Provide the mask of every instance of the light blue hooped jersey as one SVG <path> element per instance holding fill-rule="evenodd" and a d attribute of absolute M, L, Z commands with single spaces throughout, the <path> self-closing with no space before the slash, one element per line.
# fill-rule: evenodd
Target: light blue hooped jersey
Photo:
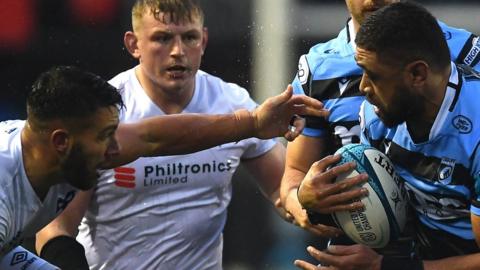
<path fill-rule="evenodd" d="M 310 49 L 309 53 L 300 57 L 298 73 L 292 83 L 295 94 L 301 94 L 316 98 L 324 103 L 325 108 L 331 112 L 328 119 L 312 117 L 307 117 L 307 125 L 303 132 L 303 135 L 314 137 L 332 136 L 333 142 L 331 152 L 346 144 L 359 142 L 359 136 L 360 130 L 358 116 L 360 106 L 365 97 L 360 93 L 359 88 L 362 70 L 356 63 L 354 59 L 356 46 L 354 42 L 355 36 L 351 19 L 336 38 L 325 43 L 317 44 Z M 453 28 L 439 21 L 451 52 L 452 59 L 458 63 L 479 67 L 480 55 L 480 41 L 478 37 L 465 30 Z"/>
<path fill-rule="evenodd" d="M 422 222 L 431 228 L 442 230 L 466 239 L 474 239 L 470 218 L 470 214 L 480 215 L 480 154 L 479 150 L 480 138 L 480 107 L 478 101 L 480 90 L 480 74 L 468 66 L 464 65 L 456 66 L 452 61 L 452 70 L 445 96 L 438 114 L 430 130 L 428 138 L 421 142 L 415 142 L 411 137 L 405 122 L 394 128 L 388 128 L 383 124 L 374 111 L 373 105 L 365 101 L 362 106 L 360 113 L 361 123 L 361 142 L 375 147 L 384 151 L 394 163 L 398 175 L 403 178 L 410 197 L 410 201 Z"/>

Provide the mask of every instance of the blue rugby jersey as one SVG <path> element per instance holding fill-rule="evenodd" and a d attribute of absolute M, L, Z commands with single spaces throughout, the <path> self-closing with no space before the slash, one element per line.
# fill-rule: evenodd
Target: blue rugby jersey
<path fill-rule="evenodd" d="M 480 141 L 480 108 L 478 104 L 478 98 L 480 91 L 480 75 L 468 66 L 462 66 L 456 67 L 452 61 L 452 70 L 448 85 L 442 105 L 430 130 L 429 137 L 422 142 L 414 142 L 410 135 L 405 122 L 393 128 L 387 128 L 375 114 L 373 105 L 365 101 L 360 112 L 361 124 L 361 142 L 374 146 L 384 151 L 394 163 L 398 175 L 403 178 L 413 207 L 416 211 L 422 223 L 429 227 L 445 231 L 465 239 L 474 239 L 470 218 L 470 212 L 480 216 L 480 153 L 478 149 Z"/>
<path fill-rule="evenodd" d="M 310 96 L 322 101 L 331 114 L 328 119 L 313 117 L 307 117 L 307 124 L 302 135 L 314 137 L 321 137 L 333 135 L 333 151 L 346 144 L 359 142 L 359 136 L 360 130 L 358 116 L 359 108 L 365 97 L 359 91 L 362 70 L 356 63 L 354 59 L 355 51 L 355 33 L 351 19 L 336 38 L 324 43 L 317 44 L 310 49 L 309 53 L 300 57 L 298 73 L 292 83 L 295 94 L 302 94 Z M 468 64 L 472 66 L 477 65 L 480 60 L 480 42 L 478 37 L 465 30 L 450 27 L 439 21 L 451 52 L 451 57 L 459 63 Z"/>

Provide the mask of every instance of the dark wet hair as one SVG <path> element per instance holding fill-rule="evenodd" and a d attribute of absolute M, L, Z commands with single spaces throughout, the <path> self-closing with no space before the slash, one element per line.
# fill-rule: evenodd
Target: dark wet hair
<path fill-rule="evenodd" d="M 424 60 L 430 65 L 432 69 L 441 70 L 450 65 L 450 55 L 448 46 L 445 40 L 443 32 L 434 16 L 423 7 L 412 2 L 405 1 L 388 5 L 376 11 L 365 19 L 358 32 L 355 41 L 360 48 L 375 52 L 381 60 L 396 65 L 405 65 L 413 61 L 420 60 Z"/>
<path fill-rule="evenodd" d="M 27 106 L 28 118 L 41 122 L 57 119 L 61 120 L 86 118 L 92 115 L 99 109 L 114 106 L 119 109 L 124 106 L 121 96 L 116 88 L 100 77 L 92 73 L 84 71 L 76 67 L 70 66 L 57 66 L 41 74 L 34 83 L 31 90 L 27 98 Z"/>

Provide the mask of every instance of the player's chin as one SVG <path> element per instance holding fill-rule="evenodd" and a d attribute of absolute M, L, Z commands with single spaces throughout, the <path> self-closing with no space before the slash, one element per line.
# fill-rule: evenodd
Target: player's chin
<path fill-rule="evenodd" d="M 380 119 L 383 123 L 384 125 L 390 128 L 394 127 L 404 122 L 404 119 L 401 117 L 391 114 L 385 113 L 385 111 L 376 107 L 375 109 L 375 113 Z"/>

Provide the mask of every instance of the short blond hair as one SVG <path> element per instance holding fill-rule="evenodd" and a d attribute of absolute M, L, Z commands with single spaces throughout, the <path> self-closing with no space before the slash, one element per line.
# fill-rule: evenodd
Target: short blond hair
<path fill-rule="evenodd" d="M 200 6 L 196 0 L 136 0 L 132 9 L 132 27 L 135 32 L 139 30 L 141 18 L 150 11 L 156 19 L 166 23 L 166 18 L 169 18 L 169 21 L 178 24 L 182 22 L 193 22 L 197 17 L 203 26 L 204 14 Z"/>

